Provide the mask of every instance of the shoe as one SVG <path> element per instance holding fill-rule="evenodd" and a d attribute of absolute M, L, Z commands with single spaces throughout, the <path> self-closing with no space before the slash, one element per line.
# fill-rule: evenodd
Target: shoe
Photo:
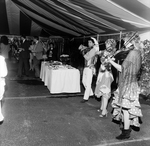
<path fill-rule="evenodd" d="M 115 138 L 119 140 L 129 139 L 130 137 L 131 129 L 126 129 L 128 130 L 123 129 L 121 134 Z"/>
<path fill-rule="evenodd" d="M 88 101 L 89 100 L 84 100 L 84 99 L 80 101 L 80 103 L 84 103 Z"/>
<path fill-rule="evenodd" d="M 108 112 L 105 113 L 107 114 L 100 114 L 99 117 L 103 118 L 107 117 Z"/>
<path fill-rule="evenodd" d="M 90 98 L 96 98 L 96 96 L 95 95 L 91 95 L 91 96 L 88 97 Z"/>
<path fill-rule="evenodd" d="M 100 114 L 99 117 L 103 118 L 107 117 L 107 114 L 103 115 L 104 114 Z"/>

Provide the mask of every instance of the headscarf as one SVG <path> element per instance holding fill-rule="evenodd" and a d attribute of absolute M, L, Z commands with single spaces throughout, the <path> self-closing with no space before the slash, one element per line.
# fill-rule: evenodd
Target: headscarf
<path fill-rule="evenodd" d="M 105 44 L 108 44 L 112 49 L 113 50 L 116 46 L 116 41 L 113 39 L 107 39 L 105 42 Z"/>
<path fill-rule="evenodd" d="M 95 38 L 91 37 L 91 39 L 93 39 L 95 45 L 98 45 L 98 42 Z"/>
<path fill-rule="evenodd" d="M 95 48 L 97 53 L 99 51 L 99 44 L 98 44 L 98 41 L 95 38 L 92 37 L 89 39 L 92 40 L 93 43 L 94 43 L 94 45 L 93 48 Z M 92 61 L 91 61 L 93 65 L 92 66 L 94 66 L 96 63 L 98 58 L 98 55 L 96 55 L 92 58 Z M 93 74 L 95 74 L 96 72 L 95 69 L 94 69 Z M 95 68 L 95 67 L 94 68 Z"/>
<path fill-rule="evenodd" d="M 98 42 L 95 38 L 91 37 L 92 41 L 93 40 L 96 50 L 97 51 L 99 51 L 99 46 Z"/>

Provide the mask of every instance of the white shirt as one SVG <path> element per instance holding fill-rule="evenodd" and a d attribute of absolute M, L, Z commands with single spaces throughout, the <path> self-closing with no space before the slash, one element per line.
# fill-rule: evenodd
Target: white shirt
<path fill-rule="evenodd" d="M 1 68 L 0 74 L 0 78 L 3 77 L 5 77 L 7 74 L 7 66 L 5 60 L 5 58 L 4 57 L 0 55 L 0 70 Z"/>
<path fill-rule="evenodd" d="M 7 70 L 7 66 L 5 60 L 5 58 L 4 57 L 0 55 L 0 71 L 1 69 L 0 74 L 0 85 L 5 85 L 5 81 L 4 77 L 6 77 L 8 72 Z"/>

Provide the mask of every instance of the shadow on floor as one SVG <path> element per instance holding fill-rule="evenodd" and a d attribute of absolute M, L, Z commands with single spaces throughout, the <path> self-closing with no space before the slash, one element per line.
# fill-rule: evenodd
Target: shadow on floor
<path fill-rule="evenodd" d="M 44 85 L 42 81 L 38 80 L 30 79 L 32 80 L 17 80 L 18 83 L 28 85 L 38 85 L 36 86 L 40 85 Z"/>

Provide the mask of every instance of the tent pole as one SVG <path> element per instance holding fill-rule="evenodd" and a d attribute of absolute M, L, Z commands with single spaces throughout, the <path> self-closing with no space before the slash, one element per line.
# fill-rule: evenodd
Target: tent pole
<path fill-rule="evenodd" d="M 99 42 L 99 34 L 97 34 L 97 42 Z"/>
<path fill-rule="evenodd" d="M 122 31 L 120 31 L 120 35 L 119 42 L 119 51 L 121 48 L 121 43 Z"/>

